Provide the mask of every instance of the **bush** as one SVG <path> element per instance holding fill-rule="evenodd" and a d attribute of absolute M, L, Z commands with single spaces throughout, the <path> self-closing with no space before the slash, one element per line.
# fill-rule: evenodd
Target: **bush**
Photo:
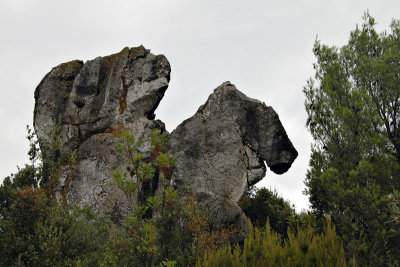
<path fill-rule="evenodd" d="M 290 223 L 293 219 L 295 214 L 295 210 L 291 207 L 289 202 L 280 197 L 276 191 L 272 191 L 266 188 L 262 188 L 260 189 L 252 190 L 242 197 L 239 203 L 244 212 L 249 218 L 254 225 L 260 227 L 264 226 L 269 217 L 269 222 L 272 229 L 283 236 L 283 237 L 287 237 L 287 229 L 290 225 Z"/>
<path fill-rule="evenodd" d="M 248 236 L 245 240 L 243 249 L 237 246 L 233 249 L 229 246 L 217 250 L 205 255 L 203 259 L 197 262 L 197 266 L 203 266 L 207 267 L 218 266 L 341 266 L 355 266 L 355 261 L 353 260 L 346 262 L 344 250 L 342 244 L 335 231 L 335 227 L 332 226 L 330 220 L 326 219 L 325 231 L 321 235 L 315 234 L 310 224 L 304 229 L 298 228 L 294 231 L 288 230 L 288 238 L 282 244 L 280 235 L 271 229 L 268 221 L 265 230 L 253 226 L 250 221 L 250 231 Z"/>

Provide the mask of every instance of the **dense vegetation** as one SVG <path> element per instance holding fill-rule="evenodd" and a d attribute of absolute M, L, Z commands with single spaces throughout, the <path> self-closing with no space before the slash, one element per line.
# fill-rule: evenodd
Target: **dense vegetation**
<path fill-rule="evenodd" d="M 114 174 L 114 182 L 126 194 L 139 200 L 139 204 L 126 219 L 122 228 L 112 224 L 110 218 L 97 216 L 88 208 L 69 207 L 64 203 L 59 204 L 55 201 L 54 186 L 48 186 L 54 183 L 54 172 L 44 172 L 45 167 L 56 171 L 63 157 L 63 164 L 74 161 L 63 154 L 59 138 L 53 138 L 46 151 L 52 150 L 47 155 L 46 164 L 38 163 L 41 154 L 33 133 L 29 130 L 28 138 L 31 142 L 30 154 L 31 164 L 27 165 L 16 174 L 5 178 L 0 188 L 0 262 L 0 266 L 176 266 L 189 266 L 194 265 L 198 257 L 210 250 L 222 247 L 236 231 L 232 229 L 221 229 L 217 231 L 210 231 L 212 216 L 190 196 L 184 195 L 168 184 L 175 159 L 165 151 L 167 136 L 157 131 L 152 131 L 151 162 L 144 162 L 143 156 L 135 151 L 142 141 L 127 131 L 122 133 L 117 144 L 117 149 L 124 154 L 129 165 L 126 170 L 116 170 Z M 146 185 L 157 176 L 160 185 L 159 194 L 153 195 L 146 191 Z M 57 135 L 57 130 L 50 133 Z"/>
<path fill-rule="evenodd" d="M 351 32 L 348 44 L 340 48 L 324 45 L 317 39 L 313 49 L 316 58 L 314 78 L 310 78 L 304 89 L 306 100 L 305 105 L 308 115 L 307 126 L 314 138 L 309 169 L 306 178 L 306 193 L 310 197 L 311 211 L 297 214 L 290 204 L 274 192 L 267 189 L 250 190 L 238 203 L 249 218 L 250 232 L 244 243 L 237 244 L 233 241 L 238 230 L 231 227 L 217 230 L 211 227 L 214 216 L 191 196 L 171 186 L 169 182 L 174 165 L 174 158 L 166 150 L 167 136 L 157 131 L 152 132 L 151 160 L 145 162 L 135 149 L 142 142 L 129 132 L 122 133 L 117 144 L 118 151 L 125 154 L 129 165 L 126 170 L 116 170 L 113 181 L 127 196 L 137 199 L 139 204 L 121 226 L 115 226 L 107 216 L 97 216 L 88 208 L 69 207 L 66 203 L 56 203 L 55 189 L 59 167 L 74 164 L 75 155 L 65 151 L 57 126 L 48 131 L 48 143 L 40 150 L 34 133 L 28 129 L 28 138 L 31 144 L 28 154 L 31 162 L 14 174 L 4 179 L 0 189 L 0 266 L 195 266 L 356 266 L 398 266 L 400 262 L 400 95 L 400 21 L 393 20 L 390 33 L 377 33 L 374 28 L 375 20 L 366 12 L 363 24 Z M 146 185 L 155 178 L 160 184 L 158 193 L 153 195 Z"/>
<path fill-rule="evenodd" d="M 134 151 L 142 142 L 129 132 L 122 132 L 117 145 L 117 149 L 126 154 L 129 165 L 126 170 L 115 170 L 114 177 L 115 184 L 128 195 L 136 196 L 140 203 L 126 220 L 122 228 L 112 224 L 110 218 L 96 216 L 89 208 L 67 207 L 64 202 L 60 206 L 54 199 L 53 187 L 45 186 L 43 179 L 43 165 L 36 161 L 41 156 L 32 132 L 28 137 L 32 142 L 30 152 L 32 162 L 16 174 L 6 178 L 0 188 L 0 239 L 0 266 L 187 266 L 202 265 L 219 266 L 232 263 L 235 267 L 261 261 L 265 263 L 285 265 L 306 262 L 324 264 L 334 262 L 338 266 L 346 263 L 340 239 L 336 235 L 335 230 L 328 224 L 323 235 L 313 234 L 315 222 L 312 215 L 296 214 L 289 204 L 275 193 L 265 189 L 251 191 L 239 202 L 252 220 L 259 226 L 254 228 L 250 222 L 250 234 L 241 247 L 237 245 L 232 255 L 230 247 L 237 230 L 233 228 L 211 230 L 212 215 L 191 197 L 183 194 L 168 184 L 175 159 L 165 151 L 166 135 L 156 131 L 152 131 L 152 161 L 144 163 L 142 155 Z M 156 196 L 147 193 L 144 185 L 153 179 L 157 172 L 161 185 L 160 192 Z M 50 154 L 60 158 L 63 153 L 59 151 Z M 53 169 L 57 169 L 58 159 L 53 161 Z M 50 183 L 54 177 L 47 177 L 46 183 Z M 52 147 L 62 150 L 62 145 Z M 267 228 L 263 226 L 268 219 Z M 288 226 L 293 227 L 294 231 L 289 230 Z"/>
<path fill-rule="evenodd" d="M 395 20 L 391 23 L 391 32 L 378 34 L 374 28 L 375 20 L 366 12 L 363 24 L 351 32 L 348 44 L 340 48 L 323 45 L 317 39 L 313 50 L 317 60 L 314 66 L 316 72 L 314 79 L 310 79 L 304 90 L 306 97 L 305 105 L 308 115 L 307 125 L 314 139 L 310 164 L 306 179 L 307 190 L 313 211 L 320 217 L 330 215 L 344 243 L 345 251 L 349 257 L 355 257 L 359 265 L 368 266 L 398 266 L 400 262 L 400 250 L 399 236 L 391 232 L 391 226 L 387 223 L 392 215 L 389 205 L 389 195 L 400 186 L 400 30 L 400 22 Z"/>
<path fill-rule="evenodd" d="M 332 266 L 334 267 L 355 266 L 354 258 L 346 263 L 345 253 L 340 240 L 331 224 L 328 219 L 323 234 L 316 234 L 309 223 L 305 229 L 297 228 L 297 231 L 293 232 L 288 228 L 288 236 L 282 241 L 282 236 L 272 230 L 268 221 L 265 229 L 259 228 L 254 228 L 250 221 L 250 232 L 244 243 L 243 249 L 237 246 L 232 250 L 229 245 L 222 249 L 212 251 L 204 256 L 204 259 L 197 262 L 197 266 L 267 266 L 283 266 Z"/>

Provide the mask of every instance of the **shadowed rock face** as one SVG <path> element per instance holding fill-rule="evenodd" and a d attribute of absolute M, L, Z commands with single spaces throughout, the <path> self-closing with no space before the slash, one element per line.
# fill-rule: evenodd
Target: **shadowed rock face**
<path fill-rule="evenodd" d="M 129 129 L 144 140 L 150 140 L 150 131 L 155 128 L 165 131 L 164 123 L 154 119 L 154 112 L 167 89 L 170 75 L 170 65 L 163 55 L 153 55 L 142 46 L 135 48 L 125 48 L 119 53 L 85 62 L 75 61 L 62 64 L 52 69 L 42 80 L 35 92 L 34 126 L 42 148 L 49 138 L 48 133 L 49 129 L 56 124 L 61 127 L 61 136 L 68 151 L 77 150 L 77 162 L 73 167 L 62 166 L 56 191 L 58 201 L 81 206 L 88 205 L 98 214 L 109 213 L 115 223 L 119 224 L 136 204 L 134 199 L 130 199 L 113 184 L 112 172 L 117 168 L 125 169 L 125 157 L 115 150 L 115 142 L 119 134 L 125 129 Z M 256 183 L 264 177 L 266 170 L 264 160 L 273 172 L 280 174 L 286 172 L 298 155 L 289 139 L 274 110 L 257 100 L 248 98 L 227 81 L 219 86 L 195 115 L 181 124 L 171 133 L 169 141 L 170 152 L 175 156 L 177 165 L 173 174 L 173 181 L 176 186 L 188 188 L 200 201 L 211 203 L 217 222 L 223 224 L 232 223 L 246 231 L 248 226 L 244 215 L 237 203 L 247 187 Z M 150 143 L 145 141 L 138 150 L 149 158 Z"/>
<path fill-rule="evenodd" d="M 281 174 L 287 171 L 297 156 L 297 152 L 288 138 L 276 112 L 271 108 L 257 100 L 249 98 L 239 91 L 229 82 L 225 82 L 210 95 L 206 103 L 200 107 L 196 114 L 179 125 L 170 135 L 170 152 L 176 156 L 177 165 L 172 177 L 175 183 L 189 187 L 192 192 L 203 199 L 208 199 L 214 203 L 218 203 L 217 199 L 224 199 L 223 203 L 230 203 L 229 211 L 220 207 L 216 207 L 216 214 L 224 214 L 221 219 L 227 222 L 234 223 L 245 229 L 248 224 L 237 203 L 247 188 L 261 180 L 265 175 L 264 160 L 273 172 Z"/>

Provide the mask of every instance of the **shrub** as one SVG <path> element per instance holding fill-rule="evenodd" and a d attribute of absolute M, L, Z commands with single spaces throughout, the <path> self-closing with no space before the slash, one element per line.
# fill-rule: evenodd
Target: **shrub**
<path fill-rule="evenodd" d="M 342 266 L 355 266 L 354 260 L 346 262 L 344 250 L 342 244 L 335 231 L 329 219 L 326 220 L 325 231 L 319 235 L 314 233 L 313 229 L 309 223 L 306 229 L 297 228 L 297 232 L 288 230 L 288 237 L 282 244 L 280 235 L 271 229 L 269 222 L 267 222 L 265 230 L 255 227 L 249 221 L 250 227 L 250 231 L 248 236 L 245 240 L 243 248 L 237 246 L 233 249 L 229 246 L 210 252 L 197 262 L 197 266 L 203 266 L 207 267 L 218 266 Z"/>

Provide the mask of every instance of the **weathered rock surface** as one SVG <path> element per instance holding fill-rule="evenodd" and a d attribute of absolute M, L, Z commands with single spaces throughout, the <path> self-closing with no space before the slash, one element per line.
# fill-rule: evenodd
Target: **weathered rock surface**
<path fill-rule="evenodd" d="M 249 98 L 239 91 L 229 82 L 225 82 L 210 95 L 206 103 L 198 109 L 196 114 L 179 125 L 170 135 L 170 152 L 176 156 L 176 168 L 173 174 L 173 179 L 176 184 L 189 187 L 191 191 L 202 199 L 217 203 L 223 203 L 225 209 L 218 204 L 214 205 L 215 212 L 221 222 L 234 223 L 243 229 L 247 228 L 247 222 L 237 203 L 247 188 L 261 180 L 265 175 L 264 160 L 273 172 L 280 174 L 286 172 L 297 156 L 297 152 L 288 138 L 276 112 L 271 108 L 257 100 Z"/>
<path fill-rule="evenodd" d="M 127 129 L 134 133 L 136 137 L 145 140 L 151 140 L 150 132 L 154 129 L 158 129 L 163 130 L 165 127 L 163 123 L 157 120 L 152 120 L 142 117 L 135 122 L 125 124 L 123 128 L 117 129 L 110 133 L 101 133 L 93 135 L 83 143 L 82 143 L 77 151 L 77 164 L 71 168 L 67 168 L 63 173 L 59 180 L 59 186 L 57 196 L 60 201 L 66 201 L 71 204 L 75 203 L 82 207 L 87 206 L 91 207 L 96 214 L 110 214 L 113 222 L 120 224 L 127 215 L 132 212 L 137 202 L 136 198 L 129 197 L 121 190 L 116 187 L 113 182 L 112 173 L 118 168 L 124 171 L 127 166 L 125 156 L 115 149 L 115 144 L 118 135 L 124 130 Z M 145 155 L 145 160 L 150 157 L 150 142 L 146 141 L 139 147 L 137 152 Z"/>
<path fill-rule="evenodd" d="M 161 55 L 156 56 L 152 54 L 142 46 L 135 48 L 125 48 L 119 53 L 104 57 L 99 57 L 84 64 L 82 61 L 74 61 L 62 64 L 52 69 L 41 82 L 35 92 L 34 126 L 40 140 L 46 138 L 45 131 L 58 121 L 62 126 L 63 137 L 65 144 L 74 149 L 94 134 L 106 132 L 110 132 L 121 124 L 134 122 L 141 117 L 145 117 L 149 119 L 154 119 L 154 112 L 167 89 L 170 76 L 170 66 L 165 56 Z"/>
<path fill-rule="evenodd" d="M 98 213 L 110 212 L 114 221 L 118 223 L 131 211 L 135 201 L 127 199 L 123 192 L 116 188 L 113 184 L 112 172 L 118 167 L 123 168 L 125 163 L 124 155 L 116 152 L 115 144 L 118 134 L 125 129 L 129 129 L 139 137 L 149 140 L 151 129 L 158 128 L 164 132 L 165 128 L 162 122 L 153 120 L 155 116 L 154 112 L 167 89 L 170 76 L 170 64 L 163 55 L 153 55 L 142 46 L 135 48 L 125 48 L 119 53 L 104 57 L 99 57 L 85 63 L 81 61 L 73 61 L 59 65 L 51 70 L 44 78 L 36 89 L 35 94 L 34 126 L 42 146 L 48 138 L 48 132 L 55 125 L 59 125 L 61 129 L 61 136 L 65 146 L 71 151 L 77 150 L 77 163 L 71 168 L 64 167 L 60 175 L 57 196 L 60 201 L 77 204 L 81 206 L 88 205 Z M 149 154 L 150 142 L 144 142 L 140 150 Z"/>
<path fill-rule="evenodd" d="M 109 213 L 116 224 L 120 223 L 136 204 L 134 199 L 130 199 L 113 184 L 112 172 L 117 168 L 125 169 L 125 157 L 116 151 L 115 142 L 118 136 L 124 129 L 128 129 L 144 140 L 150 140 L 150 131 L 155 128 L 165 131 L 164 124 L 155 119 L 154 112 L 167 89 L 170 76 L 170 65 L 163 55 L 153 55 L 142 46 L 135 48 L 125 48 L 119 53 L 105 57 L 99 57 L 85 63 L 81 61 L 72 61 L 53 68 L 44 78 L 35 91 L 35 99 L 34 124 L 41 146 L 49 139 L 47 131 L 55 125 L 59 125 L 63 142 L 69 151 L 77 150 L 76 164 L 71 167 L 62 166 L 56 191 L 57 200 L 70 204 L 88 205 L 98 214 Z M 169 141 L 170 152 L 175 156 L 177 165 L 173 173 L 173 182 L 176 186 L 188 188 L 202 202 L 210 203 L 217 221 L 222 224 L 231 223 L 246 231 L 247 221 L 237 203 L 247 187 L 256 183 L 264 177 L 266 170 L 264 160 L 274 173 L 283 173 L 289 169 L 297 154 L 274 110 L 257 100 L 248 98 L 227 81 L 219 86 L 194 116 L 186 120 L 171 133 Z M 150 143 L 145 141 L 138 150 L 149 158 Z"/>

